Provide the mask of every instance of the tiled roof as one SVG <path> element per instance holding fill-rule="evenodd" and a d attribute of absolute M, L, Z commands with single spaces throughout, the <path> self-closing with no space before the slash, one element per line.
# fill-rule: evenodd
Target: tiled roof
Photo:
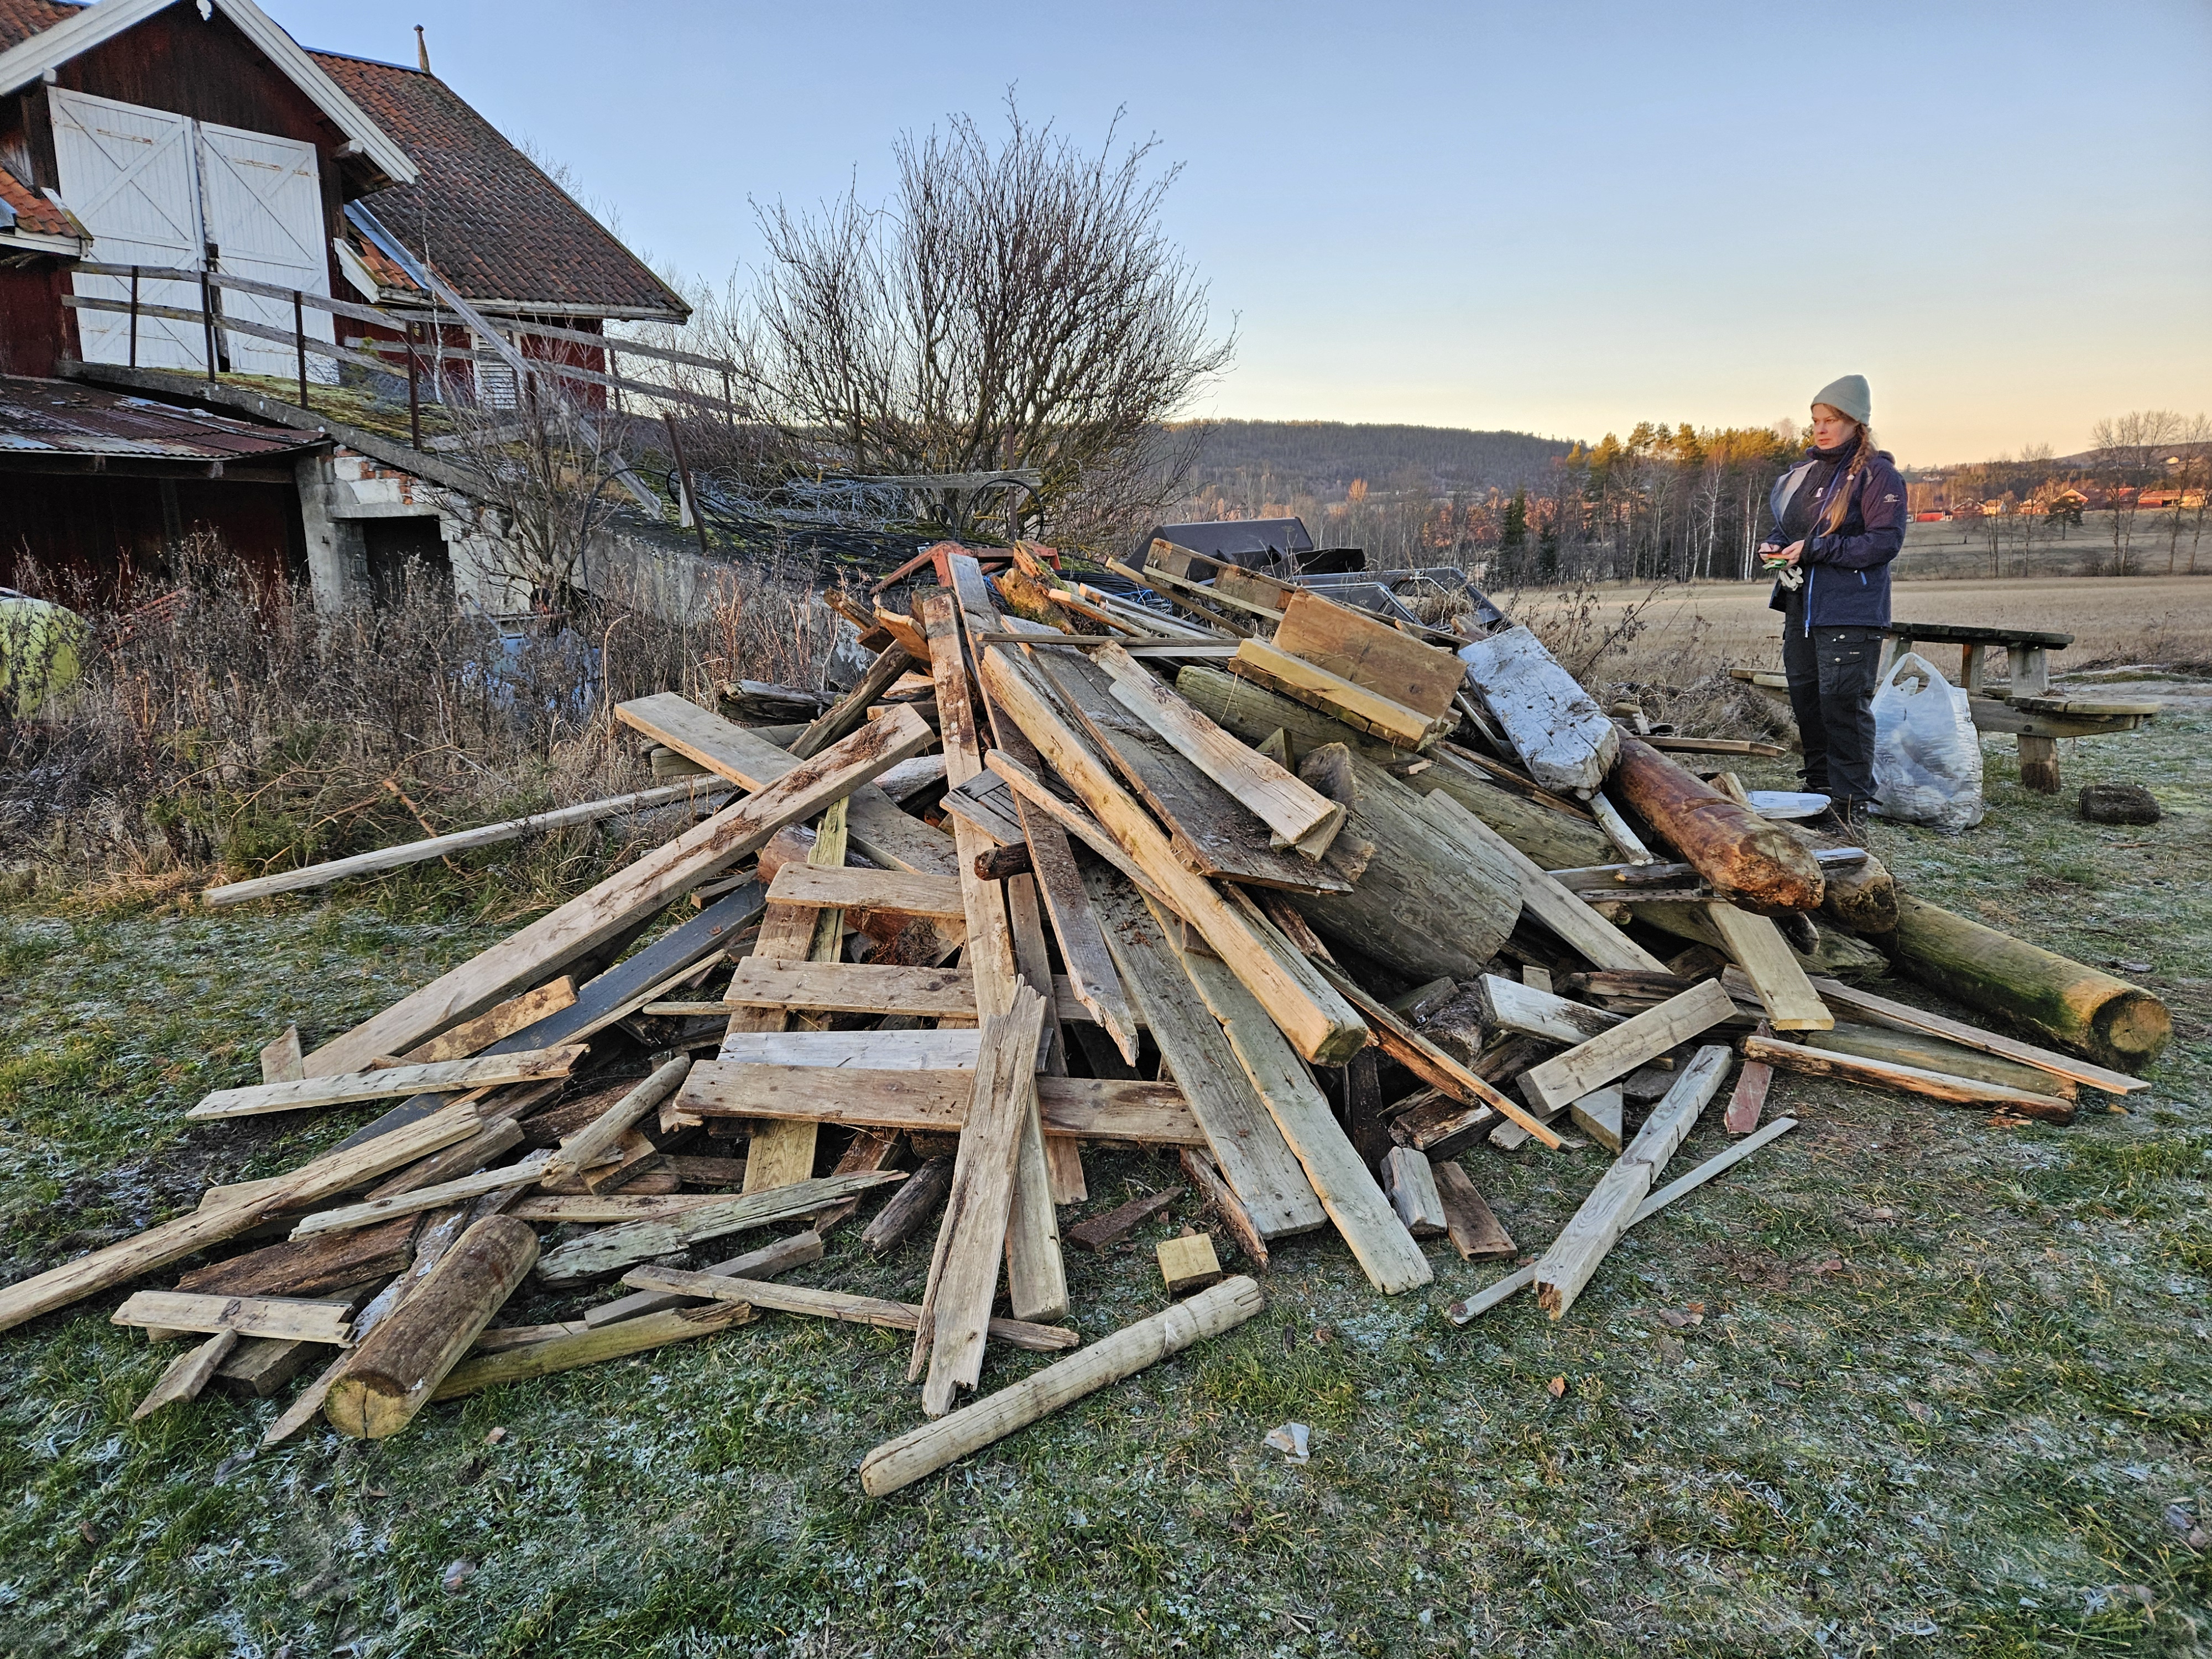
<path fill-rule="evenodd" d="M 343 91 L 407 152 L 422 173 L 416 183 L 374 192 L 363 202 L 390 234 L 419 255 L 427 246 L 429 263 L 465 300 L 497 308 L 552 313 L 682 318 L 689 308 L 617 240 L 441 80 L 416 70 L 319 51 L 311 54 Z M 40 3 L 37 0 L 0 0 L 0 6 Z"/>
<path fill-rule="evenodd" d="M 13 212 L 18 233 L 58 237 L 76 237 L 77 228 L 70 217 L 41 193 L 18 180 L 4 166 L 0 166 L 0 200 Z M 4 240 L 0 240 L 0 250 L 5 247 Z"/>
<path fill-rule="evenodd" d="M 75 15 L 82 7 L 52 0 L 0 0 L 0 51 L 8 51 Z"/>
<path fill-rule="evenodd" d="M 0 376 L 0 454 L 58 453 L 194 460 L 228 461 L 286 454 L 326 441 L 321 432 L 268 426 L 60 380 Z"/>

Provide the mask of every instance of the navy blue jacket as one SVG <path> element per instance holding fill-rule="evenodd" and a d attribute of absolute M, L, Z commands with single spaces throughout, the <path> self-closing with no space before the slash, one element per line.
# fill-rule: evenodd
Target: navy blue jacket
<path fill-rule="evenodd" d="M 1790 613 L 1792 623 L 1807 629 L 1825 627 L 1887 628 L 1892 619 L 1889 565 L 1900 550 L 1909 518 L 1905 485 L 1887 452 L 1881 452 L 1848 483 L 1852 495 L 1837 532 L 1808 536 L 1799 562 L 1807 580 L 1795 596 L 1777 583 L 1769 608 Z M 1838 466 L 1814 496 L 1814 521 L 1825 517 L 1830 489 L 1841 487 L 1844 474 Z M 1788 478 L 1775 491 L 1779 498 Z"/>

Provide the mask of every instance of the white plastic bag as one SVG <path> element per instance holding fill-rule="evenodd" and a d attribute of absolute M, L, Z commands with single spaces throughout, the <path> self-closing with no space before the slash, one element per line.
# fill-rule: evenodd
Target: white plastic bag
<path fill-rule="evenodd" d="M 1887 818 L 1921 823 L 1955 835 L 1977 825 L 1983 818 L 1982 750 L 1966 691 L 1952 685 L 1933 665 L 1915 653 L 1902 653 L 1878 685 L 1871 703 L 1876 731 L 1874 767 L 1876 813 Z"/>

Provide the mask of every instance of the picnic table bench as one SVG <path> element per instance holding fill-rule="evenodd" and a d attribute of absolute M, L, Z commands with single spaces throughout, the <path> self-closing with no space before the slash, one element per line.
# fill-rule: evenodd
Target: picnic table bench
<path fill-rule="evenodd" d="M 2085 699 L 2049 695 L 2048 653 L 2070 647 L 2074 636 L 2067 633 L 1939 623 L 1893 623 L 1884 641 L 1879 668 L 1885 676 L 1899 656 L 1922 644 L 1956 644 L 1961 648 L 1959 683 L 1968 694 L 1970 711 L 1978 731 L 2014 734 L 2018 738 L 2021 783 L 2041 793 L 2057 793 L 2061 787 L 2056 740 L 2131 731 L 2157 715 L 2157 702 Z M 1782 674 L 1735 668 L 1731 676 L 1786 703 L 1788 683 Z M 1992 653 L 2002 649 L 2008 659 L 2009 683 L 1990 686 L 1985 678 Z"/>

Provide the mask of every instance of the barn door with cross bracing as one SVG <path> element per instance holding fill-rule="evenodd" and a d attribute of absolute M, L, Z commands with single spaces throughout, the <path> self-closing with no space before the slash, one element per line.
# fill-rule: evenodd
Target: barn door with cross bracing
<path fill-rule="evenodd" d="M 318 158 L 313 144 L 201 122 L 198 127 L 203 216 L 208 240 L 216 248 L 216 269 L 229 274 L 311 295 L 328 296 L 328 269 Z M 295 350 L 290 344 L 232 331 L 227 337 L 229 365 L 236 372 L 290 376 L 295 372 Z M 292 333 L 295 319 L 290 299 L 225 291 L 223 314 Z M 308 337 L 330 343 L 333 338 L 331 313 L 306 307 L 301 313 Z M 310 379 L 336 380 L 333 359 L 309 356 Z"/>

